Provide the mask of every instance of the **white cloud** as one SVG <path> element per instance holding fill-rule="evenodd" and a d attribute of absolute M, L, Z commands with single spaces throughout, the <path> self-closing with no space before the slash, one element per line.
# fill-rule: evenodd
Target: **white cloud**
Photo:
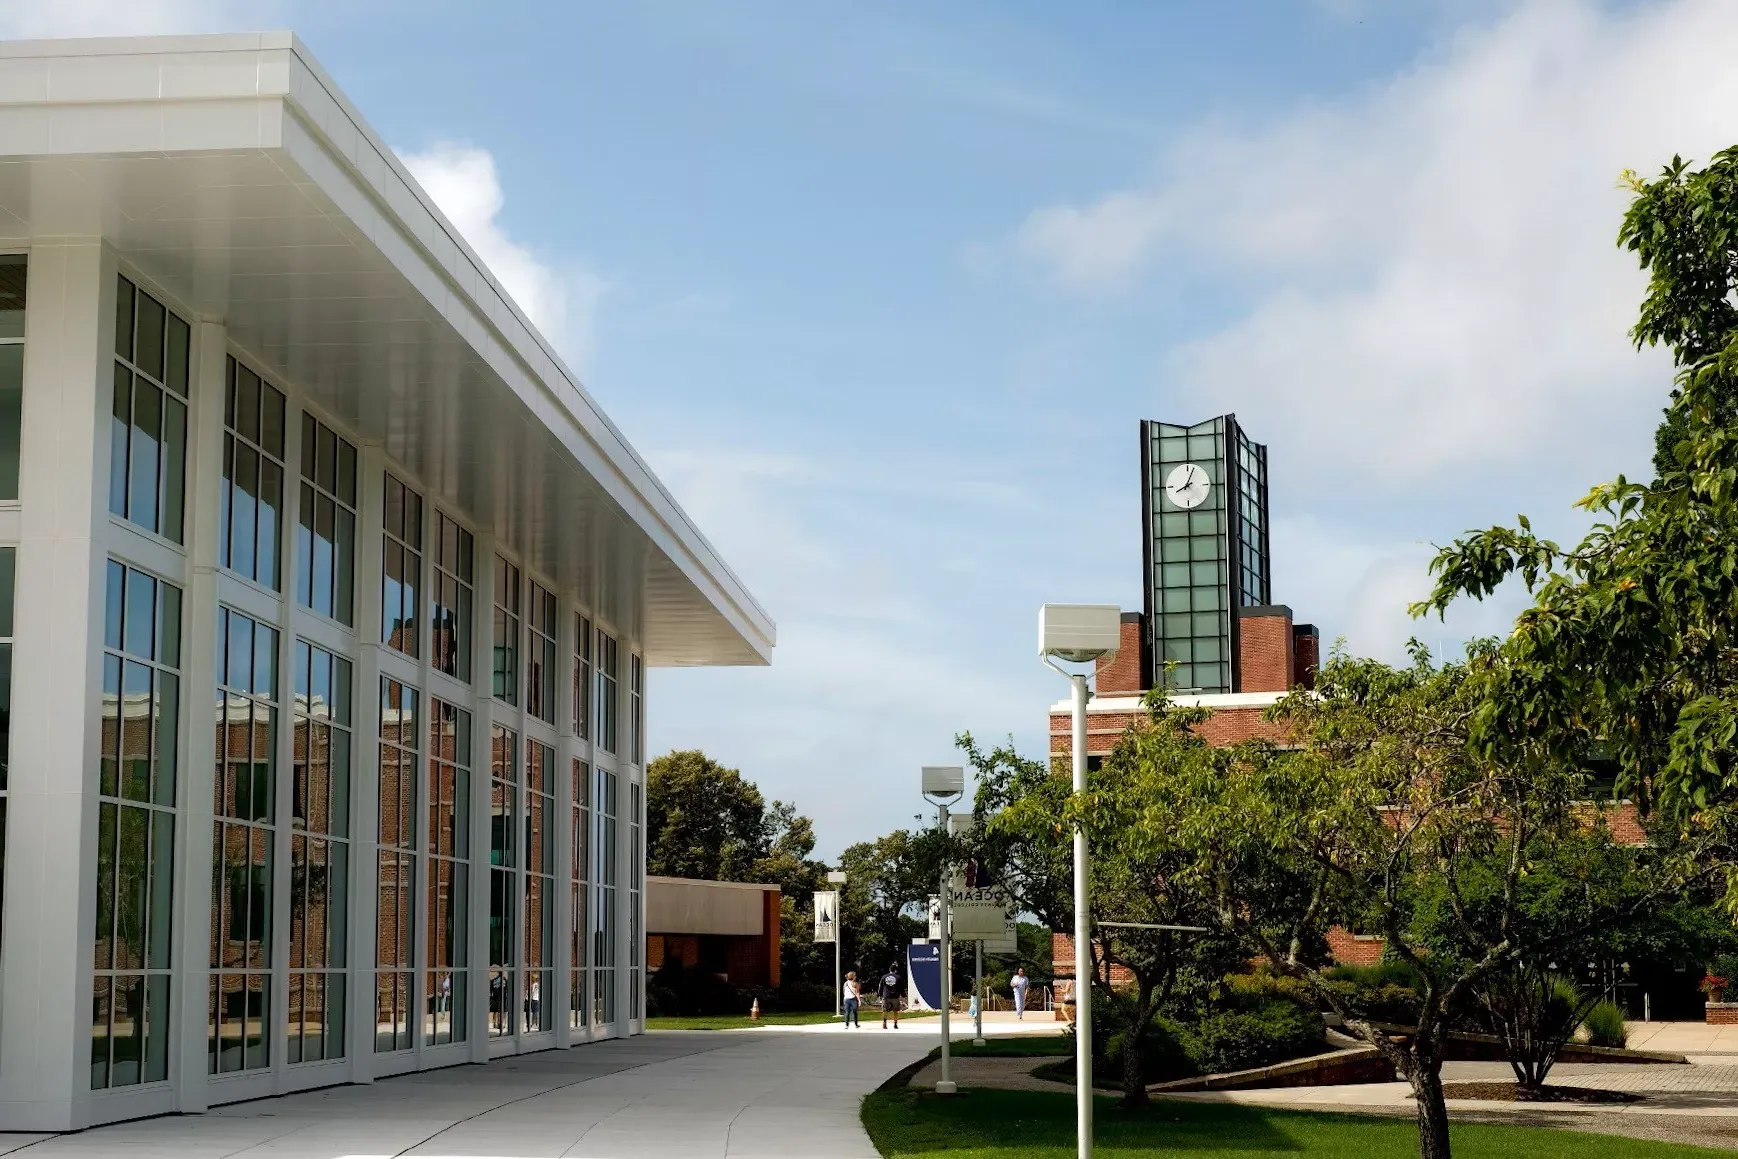
<path fill-rule="evenodd" d="M 9 0 L 0 4 L 0 38 L 50 38 L 231 31 L 249 21 L 238 19 L 242 12 L 231 0 Z M 247 5 L 247 20 L 260 21 L 276 9 L 270 2 Z"/>
<path fill-rule="evenodd" d="M 399 154 L 404 164 L 529 318 L 576 369 L 582 372 L 595 350 L 595 315 L 609 283 L 578 265 L 551 265 L 528 247 L 510 237 L 499 219 L 506 200 L 493 156 L 485 149 L 453 142 L 439 142 L 424 152 Z"/>
<path fill-rule="evenodd" d="M 1233 324 L 1169 352 L 1166 378 L 1317 452 L 1296 457 L 1309 482 L 1329 477 L 1391 488 L 1463 487 L 1474 497 L 1500 489 L 1511 470 L 1544 475 L 1572 469 L 1578 485 L 1610 470 L 1614 452 L 1629 451 L 1664 399 L 1665 359 L 1632 351 L 1626 337 L 1643 284 L 1632 258 L 1612 245 L 1626 198 L 1615 181 L 1626 166 L 1652 173 L 1675 152 L 1701 159 L 1738 138 L 1738 5 L 1726 0 L 1678 0 L 1615 14 L 1585 0 L 1532 0 L 1488 25 L 1457 33 L 1428 61 L 1347 100 L 1292 111 L 1256 128 L 1198 127 L 1164 155 L 1149 186 L 1032 213 L 1017 244 L 1071 291 L 1114 292 L 1150 277 L 1225 279 L 1254 303 Z"/>

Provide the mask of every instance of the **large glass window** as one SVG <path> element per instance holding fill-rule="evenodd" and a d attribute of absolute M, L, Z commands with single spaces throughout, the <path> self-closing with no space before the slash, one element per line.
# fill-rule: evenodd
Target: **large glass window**
<path fill-rule="evenodd" d="M 174 542 L 183 542 L 190 332 L 187 324 L 123 276 L 118 278 L 111 434 L 110 510 L 113 514 Z"/>
<path fill-rule="evenodd" d="M 517 567 L 497 556 L 494 565 L 493 668 L 493 696 L 510 705 L 518 705 L 518 674 L 521 616 L 520 572 Z"/>
<path fill-rule="evenodd" d="M 597 655 L 595 676 L 597 687 L 597 703 L 595 741 L 599 749 L 613 755 L 617 750 L 618 699 L 619 677 L 618 661 L 619 656 L 617 639 L 599 631 L 597 637 Z"/>
<path fill-rule="evenodd" d="M 376 1052 L 389 1052 L 410 1048 L 415 997 L 416 827 L 419 726 L 418 691 L 390 677 L 382 677 L 380 693 L 380 767 L 379 774 L 376 981 Z"/>
<path fill-rule="evenodd" d="M 574 760 L 572 766 L 573 790 L 570 817 L 572 856 L 570 870 L 571 909 L 569 930 L 571 962 L 569 1026 L 578 1029 L 588 1025 L 587 1004 L 589 993 L 586 968 L 588 951 L 587 916 L 589 898 L 587 888 L 589 855 L 592 842 L 590 828 L 591 771 L 586 761 Z"/>
<path fill-rule="evenodd" d="M 556 723 L 557 675 L 557 640 L 556 597 L 533 581 L 529 586 L 527 681 L 527 712 L 551 725 Z"/>
<path fill-rule="evenodd" d="M 90 1048 L 92 1090 L 166 1080 L 170 1018 L 170 952 L 173 845 L 176 792 L 182 590 L 112 560 L 107 564 L 98 812 L 94 967 Z"/>
<path fill-rule="evenodd" d="M 517 734 L 499 725 L 491 727 L 491 826 L 489 944 L 489 1037 L 504 1037 L 515 1033 L 515 997 L 517 990 L 515 971 L 518 848 L 516 842 L 519 817 Z"/>
<path fill-rule="evenodd" d="M 424 1045 L 463 1042 L 466 1038 L 467 985 L 468 889 L 470 819 L 471 715 L 464 710 L 431 698 L 428 765 L 429 787 L 427 934 L 428 987 L 426 991 Z"/>
<path fill-rule="evenodd" d="M 615 773 L 601 767 L 594 770 L 593 812 L 595 829 L 592 850 L 593 903 L 591 909 L 591 922 L 593 995 L 591 1005 L 593 1025 L 607 1025 L 616 1022 L 615 981 L 615 948 L 617 933 L 616 889 L 617 885 L 617 779 Z"/>
<path fill-rule="evenodd" d="M 297 600 L 300 605 L 349 626 L 353 623 L 354 555 L 357 497 L 357 453 L 354 446 L 306 412 L 302 418 L 301 471 L 298 512 Z"/>
<path fill-rule="evenodd" d="M 220 563 L 225 568 L 276 591 L 280 585 L 280 552 L 285 470 L 285 396 L 232 357 L 228 360 L 223 469 L 220 499 Z"/>
<path fill-rule="evenodd" d="M 629 933 L 628 939 L 630 996 L 629 1003 L 629 1018 L 637 1020 L 643 1018 L 642 999 L 644 991 L 642 966 L 644 941 L 641 931 L 641 910 L 643 890 L 644 864 L 641 823 L 642 797 L 641 784 L 630 782 L 630 858 Z"/>
<path fill-rule="evenodd" d="M 7 829 L 7 805 L 10 746 L 10 694 L 14 605 L 16 548 L 0 548 L 0 881 L 4 880 L 5 853 Z M 0 946 L 3 946 L 3 913 L 0 913 Z M 0 308 L 0 324 L 4 324 L 4 311 Z"/>
<path fill-rule="evenodd" d="M 468 683 L 471 678 L 472 613 L 474 596 L 473 560 L 474 556 L 473 538 L 470 532 L 437 511 L 436 520 L 432 630 L 433 665 L 437 670 Z"/>
<path fill-rule="evenodd" d="M 264 1068 L 270 1066 L 273 929 L 273 863 L 275 824 L 278 631 L 221 606 L 217 614 L 216 763 L 214 781 L 211 975 L 208 985 L 208 1067 L 213 1074 Z"/>
<path fill-rule="evenodd" d="M 636 765 L 642 765 L 644 760 L 644 675 L 642 658 L 634 653 L 630 658 L 630 694 L 629 702 L 630 761 Z"/>
<path fill-rule="evenodd" d="M 553 1027 L 553 916 L 555 859 L 553 827 L 556 823 L 554 791 L 555 752 L 552 747 L 527 739 L 525 755 L 525 853 L 522 1000 L 524 1028 L 527 1032 L 546 1031 Z"/>
<path fill-rule="evenodd" d="M 27 259 L 23 254 L 0 255 L 0 500 L 18 499 L 24 331 L 27 279 Z"/>
<path fill-rule="evenodd" d="M 573 697 L 573 726 L 576 737 L 583 741 L 589 739 L 592 714 L 593 668 L 593 634 L 591 620 L 575 613 L 575 643 Z"/>
<path fill-rule="evenodd" d="M 286 1055 L 289 1064 L 345 1057 L 345 1033 L 352 720 L 352 670 L 349 661 L 302 640 L 296 643 L 289 937 L 290 941 Z"/>
<path fill-rule="evenodd" d="M 382 601 L 382 640 L 388 646 L 412 657 L 419 656 L 419 606 L 422 560 L 422 497 L 388 473 L 385 478 Z"/>

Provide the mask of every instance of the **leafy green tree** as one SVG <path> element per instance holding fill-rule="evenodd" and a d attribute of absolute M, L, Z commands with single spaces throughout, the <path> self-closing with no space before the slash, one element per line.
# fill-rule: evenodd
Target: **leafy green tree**
<path fill-rule="evenodd" d="M 796 981 L 831 989 L 832 950 L 812 945 L 813 892 L 825 887 L 826 865 L 812 857 L 815 844 L 812 820 L 798 814 L 792 804 L 775 800 L 769 803 L 755 785 L 698 750 L 676 751 L 654 759 L 647 767 L 647 872 L 652 875 L 775 884 L 781 889 L 781 978 L 788 991 Z"/>
<path fill-rule="evenodd" d="M 1086 950 L 1076 947 L 1076 969 L 1091 985 L 1096 1009 L 1108 1013 L 1120 1051 L 1124 1106 L 1139 1107 L 1147 1104 L 1145 1063 L 1157 1013 L 1187 999 L 1198 1000 L 1244 957 L 1237 939 L 1219 931 L 1213 894 L 1188 874 L 1188 852 L 1169 843 L 1148 841 L 1141 831 L 1140 777 L 1144 768 L 1211 761 L 1209 746 L 1190 730 L 1208 715 L 1204 710 L 1176 710 L 1156 715 L 1149 727 L 1130 731 L 1102 767 L 1089 774 L 1084 809 L 1092 851 L 1091 906 L 1096 921 L 1119 924 L 1099 927 Z M 1003 750 L 988 760 L 964 737 L 960 739 L 974 765 L 991 773 L 980 779 L 980 800 L 999 805 L 980 846 L 981 853 L 1013 868 L 1008 875 L 1033 902 L 1061 918 L 1062 867 L 1071 865 L 1072 829 L 1065 821 L 1072 791 L 1069 782 Z M 1206 934 L 1135 928 L 1140 925 L 1204 926 Z M 1131 985 L 1112 985 L 1114 970 L 1127 970 Z"/>
<path fill-rule="evenodd" d="M 1700 171 L 1677 158 L 1652 182 L 1625 175 L 1633 195 L 1618 241 L 1635 254 L 1651 280 L 1632 336 L 1638 345 L 1665 345 L 1677 366 L 1675 385 L 1656 441 L 1655 480 L 1643 485 L 1621 476 L 1594 489 L 1578 504 L 1599 520 L 1579 544 L 1567 549 L 1534 533 L 1527 519 L 1466 535 L 1441 551 L 1432 563 L 1435 587 L 1414 613 L 1442 612 L 1458 597 L 1485 598 L 1510 577 L 1518 577 L 1534 595 L 1503 647 L 1507 662 L 1476 722 L 1475 739 L 1492 752 L 1516 746 L 1543 746 L 1567 758 L 1572 748 L 1596 737 L 1619 764 L 1619 790 L 1663 814 L 1654 835 L 1675 840 L 1731 835 L 1733 799 L 1738 792 L 1738 439 L 1738 149 L 1727 149 Z"/>
<path fill-rule="evenodd" d="M 1334 654 L 1319 675 L 1315 691 L 1291 693 L 1273 710 L 1295 747 L 1289 751 L 1255 741 L 1177 761 L 1164 745 L 1129 751 L 1128 825 L 1156 858 L 1174 853 L 1184 857 L 1183 879 L 1213 895 L 1219 925 L 1242 936 L 1278 970 L 1299 980 L 1357 1036 L 1380 1050 L 1414 1088 L 1422 1156 L 1437 1159 L 1450 1155 L 1440 1064 L 1450 1021 L 1486 981 L 1530 953 L 1548 954 L 1633 915 L 1625 907 L 1599 906 L 1564 929 L 1527 928 L 1523 898 L 1531 851 L 1583 832 L 1586 774 L 1537 750 L 1520 750 L 1513 761 L 1493 760 L 1469 735 L 1504 660 L 1493 647 L 1480 645 L 1463 663 L 1435 667 L 1420 648 L 1407 669 Z M 1421 989 L 1418 1017 L 1401 1041 L 1367 1018 L 1326 975 L 1325 932 L 1335 924 L 1382 934 L 1387 952 L 1412 967 Z M 1425 931 L 1415 920 L 1420 882 L 1440 882 L 1448 903 L 1440 925 Z M 1628 896 L 1626 907 L 1672 895 L 1678 884 L 1665 873 Z M 1173 709 L 1155 698 L 1155 731 Z M 1470 880 L 1483 866 L 1492 868 L 1489 882 Z M 1104 808 L 1090 796 L 1072 809 Z"/>

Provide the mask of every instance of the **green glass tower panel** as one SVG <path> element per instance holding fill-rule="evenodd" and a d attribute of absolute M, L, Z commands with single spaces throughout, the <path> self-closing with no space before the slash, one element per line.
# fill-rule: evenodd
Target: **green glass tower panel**
<path fill-rule="evenodd" d="M 1164 682 L 1179 692 L 1223 693 L 1239 690 L 1237 608 L 1270 603 L 1269 527 L 1266 447 L 1249 440 L 1232 414 L 1187 426 L 1154 421 L 1141 422 L 1145 606 L 1154 683 Z"/>

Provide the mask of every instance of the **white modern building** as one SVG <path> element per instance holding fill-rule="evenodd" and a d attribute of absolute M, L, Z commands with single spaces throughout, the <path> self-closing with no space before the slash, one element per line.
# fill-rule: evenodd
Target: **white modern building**
<path fill-rule="evenodd" d="M 0 922 L 0 1130 L 59 1130 L 574 1044 L 640 1030 L 646 668 L 769 662 L 774 625 L 479 260 L 293 36 L 272 35 L 0 43 L 0 640 L 10 702 L 0 701 L 4 891 Z"/>

